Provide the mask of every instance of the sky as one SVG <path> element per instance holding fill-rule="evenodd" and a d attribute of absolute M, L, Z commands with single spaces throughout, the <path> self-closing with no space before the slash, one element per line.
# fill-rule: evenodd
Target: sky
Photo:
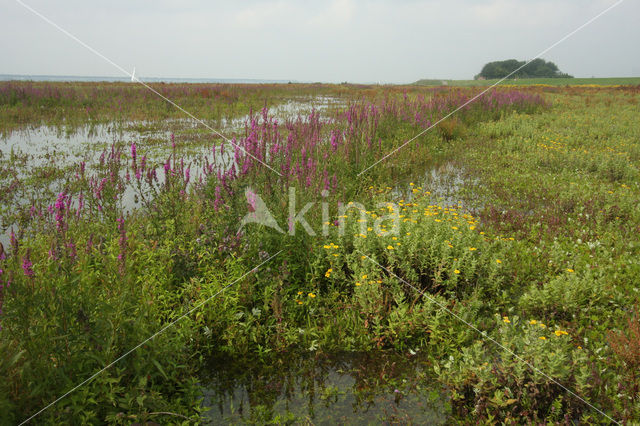
<path fill-rule="evenodd" d="M 488 61 L 508 59 L 530 60 L 613 4 L 616 0 L 326 0 L 247 0 L 225 1 L 189 0 L 117 0 L 103 1 L 81 0 L 20 0 L 75 36 L 117 65 L 130 72 L 135 67 L 137 76 L 168 78 L 222 78 L 371 83 L 409 83 L 423 78 L 472 79 Z M 122 77 L 124 73 L 43 20 L 15 0 L 0 0 L 0 74 L 103 76 Z M 613 77 L 640 76 L 640 24 L 640 0 L 626 0 L 543 55 L 543 59 L 555 62 L 562 71 L 578 77 Z"/>

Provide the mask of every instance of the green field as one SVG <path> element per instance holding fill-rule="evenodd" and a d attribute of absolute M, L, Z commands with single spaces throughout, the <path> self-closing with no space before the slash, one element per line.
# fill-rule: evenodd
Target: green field
<path fill-rule="evenodd" d="M 476 87 L 337 85 L 224 85 L 154 84 L 155 88 L 204 120 L 207 129 L 140 86 L 116 83 L 0 83 L 0 215 L 3 231 L 0 264 L 0 424 L 16 424 L 47 408 L 33 420 L 39 424 L 365 423 L 408 424 L 596 424 L 640 421 L 640 87 L 637 79 L 570 79 L 571 84 L 630 85 L 621 87 L 571 86 L 557 80 L 530 81 L 523 87 L 497 87 L 460 109 L 482 90 Z M 453 116 L 424 131 L 452 111 Z M 533 86 L 550 82 L 561 87 Z"/>
<path fill-rule="evenodd" d="M 600 86 L 633 85 L 640 85 L 640 77 L 622 77 L 618 78 L 614 77 L 612 78 L 538 78 L 510 79 L 503 81 L 500 85 L 515 85 L 520 86 L 539 85 L 562 86 L 587 86 L 591 85 Z M 436 79 L 422 79 L 414 83 L 415 85 L 428 86 L 443 86 L 441 85 L 468 87 L 469 86 L 491 86 L 500 80 L 458 80 Z"/>

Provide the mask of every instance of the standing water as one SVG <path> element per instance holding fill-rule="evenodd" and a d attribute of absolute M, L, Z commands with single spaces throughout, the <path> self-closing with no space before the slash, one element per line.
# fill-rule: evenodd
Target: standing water
<path fill-rule="evenodd" d="M 324 354 L 293 356 L 267 363 L 225 359 L 211 359 L 203 380 L 205 395 L 203 405 L 211 408 L 205 415 L 213 424 L 240 423 L 367 424 L 444 424 L 448 418 L 449 405 L 440 388 L 430 377 L 428 364 L 421 356 L 408 356 L 380 351 L 372 353 L 349 353 L 329 355 Z"/>

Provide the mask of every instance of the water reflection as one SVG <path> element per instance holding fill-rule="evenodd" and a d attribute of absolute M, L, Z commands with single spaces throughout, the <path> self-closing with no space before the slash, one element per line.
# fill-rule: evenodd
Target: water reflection
<path fill-rule="evenodd" d="M 367 353 L 349 353 L 334 355 L 308 355 L 280 359 L 269 365 L 229 359 L 216 359 L 211 361 L 203 381 L 205 392 L 204 405 L 212 408 L 206 414 L 212 423 L 293 423 L 338 424 L 396 423 L 441 424 L 447 421 L 448 403 L 440 390 L 427 373 L 425 360 L 417 356 L 410 357 L 383 352 Z"/>
<path fill-rule="evenodd" d="M 107 123 L 87 123 L 80 126 L 47 126 L 27 127 L 3 134 L 0 138 L 0 189 L 11 189 L 0 195 L 0 242 L 7 245 L 11 227 L 16 227 L 14 215 L 37 203 L 48 205 L 54 202 L 57 194 L 66 188 L 81 161 L 85 163 L 88 171 L 94 169 L 108 146 L 120 144 L 127 146 L 135 142 L 141 155 L 145 155 L 148 167 L 155 168 L 159 181 L 164 181 L 164 170 L 162 164 L 175 150 L 170 142 L 171 134 L 175 135 L 178 156 L 183 159 L 191 174 L 191 183 L 197 182 L 203 176 L 203 167 L 208 163 L 223 168 L 231 164 L 233 149 L 228 149 L 216 156 L 212 156 L 212 148 L 221 142 L 220 138 L 198 122 L 188 118 L 157 121 L 122 121 Z M 269 109 L 268 114 L 281 122 L 298 117 L 302 119 L 312 110 L 327 110 L 345 104 L 343 99 L 329 97 L 293 99 Z M 242 131 L 250 115 L 243 115 L 238 117 L 207 121 L 208 125 L 229 136 Z M 125 213 L 140 207 L 136 194 L 140 191 L 128 183 L 121 200 Z"/>

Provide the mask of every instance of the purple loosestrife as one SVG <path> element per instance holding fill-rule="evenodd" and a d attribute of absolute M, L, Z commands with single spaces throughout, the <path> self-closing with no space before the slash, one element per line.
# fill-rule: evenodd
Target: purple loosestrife
<path fill-rule="evenodd" d="M 152 185 L 154 181 L 157 181 L 157 177 L 156 170 L 155 168 L 150 168 L 147 172 L 146 178 L 149 185 Z"/>
<path fill-rule="evenodd" d="M 64 232 L 67 228 L 65 221 L 65 210 L 68 206 L 67 201 L 67 196 L 64 191 L 59 193 L 54 207 L 55 207 L 56 216 L 55 217 L 56 223 L 56 227 L 59 232 Z"/>
<path fill-rule="evenodd" d="M 13 230 L 14 229 L 11 229 L 10 236 L 10 244 L 12 248 L 14 254 L 17 254 L 19 247 L 19 242 Z"/>
<path fill-rule="evenodd" d="M 78 197 L 78 204 L 76 213 L 76 217 L 80 217 L 82 212 L 84 208 L 84 194 L 81 192 Z"/>
<path fill-rule="evenodd" d="M 48 252 L 49 258 L 53 260 L 57 260 L 58 258 L 56 252 L 55 246 L 52 244 Z"/>
<path fill-rule="evenodd" d="M 29 250 L 28 248 L 22 261 L 22 268 L 25 276 L 29 277 L 33 277 L 34 276 L 34 272 L 32 268 L 33 265 L 30 259 L 30 248 Z"/>
<path fill-rule="evenodd" d="M 250 212 L 254 212 L 256 211 L 256 207 L 257 197 L 256 193 L 250 190 L 248 190 L 246 195 L 247 197 L 247 201 L 249 206 L 249 210 Z"/>
<path fill-rule="evenodd" d="M 338 149 L 338 141 L 337 130 L 332 130 L 331 133 L 330 142 L 333 153 L 334 152 Z"/>
<path fill-rule="evenodd" d="M 171 165 L 170 158 L 167 158 L 167 159 L 163 166 L 164 167 L 165 179 L 165 184 L 169 185 L 169 179 L 172 171 L 171 169 Z"/>
<path fill-rule="evenodd" d="M 219 211 L 220 208 L 222 204 L 221 193 L 221 189 L 219 185 L 216 185 L 215 190 L 214 209 L 216 212 Z"/>
<path fill-rule="evenodd" d="M 76 247 L 73 241 L 69 241 L 67 244 L 68 254 L 70 258 L 75 259 L 77 255 L 76 248 Z"/>
<path fill-rule="evenodd" d="M 93 248 L 93 234 L 90 234 L 86 244 L 85 253 L 90 254 Z"/>

